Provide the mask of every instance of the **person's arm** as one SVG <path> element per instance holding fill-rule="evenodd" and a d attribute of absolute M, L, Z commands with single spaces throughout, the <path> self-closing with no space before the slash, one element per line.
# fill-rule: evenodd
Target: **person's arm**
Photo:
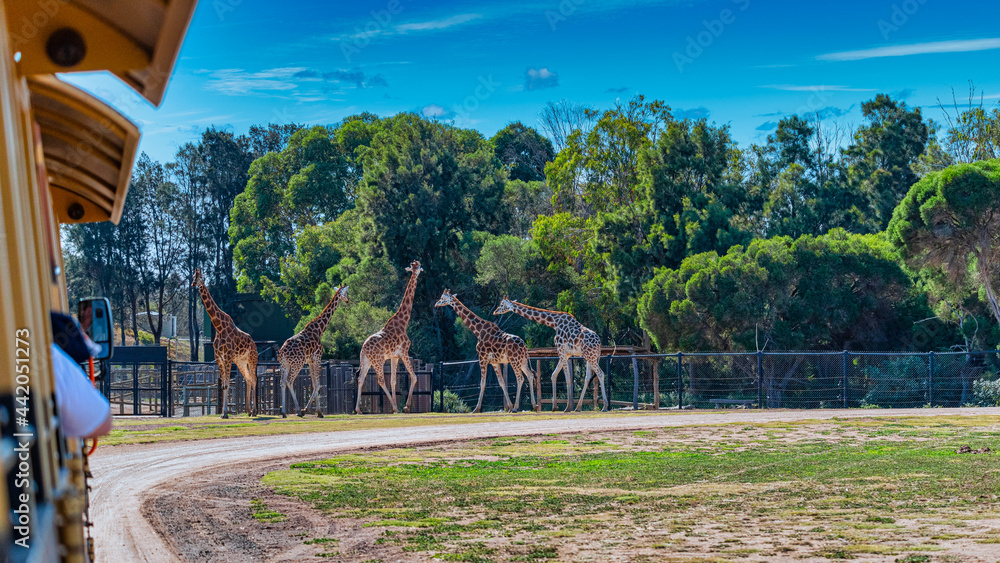
<path fill-rule="evenodd" d="M 84 372 L 61 348 L 53 343 L 52 349 L 53 369 L 56 386 L 56 400 L 59 408 L 61 424 L 65 436 L 78 438 L 91 438 L 107 434 L 111 431 L 112 422 L 109 402 L 92 384 Z"/>

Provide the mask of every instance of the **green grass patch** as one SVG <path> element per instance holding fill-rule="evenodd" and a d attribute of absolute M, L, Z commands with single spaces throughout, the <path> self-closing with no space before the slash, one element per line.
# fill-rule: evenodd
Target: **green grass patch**
<path fill-rule="evenodd" d="M 334 517 L 361 518 L 366 526 L 388 528 L 378 542 L 440 559 L 462 561 L 538 560 L 558 558 L 561 544 L 583 541 L 609 555 L 619 545 L 653 550 L 669 546 L 672 554 L 704 550 L 707 537 L 716 559 L 758 557 L 789 553 L 831 559 L 857 559 L 943 550 L 940 546 L 924 543 L 932 533 L 897 524 L 897 519 L 916 520 L 935 526 L 934 538 L 999 543 L 974 526 L 1000 506 L 995 497 L 1000 487 L 1000 456 L 962 456 L 954 451 L 974 433 L 989 443 L 1000 437 L 993 428 L 908 417 L 887 422 L 906 429 L 906 434 L 875 432 L 870 419 L 811 422 L 842 430 L 819 439 L 787 440 L 783 435 L 809 427 L 799 423 L 768 424 L 768 431 L 783 437 L 774 440 L 714 443 L 718 432 L 689 426 L 687 436 L 656 431 L 655 445 L 634 441 L 635 433 L 602 434 L 599 441 L 580 436 L 470 441 L 459 446 L 407 448 L 344 455 L 301 463 L 265 476 L 263 483 L 278 493 L 302 500 Z M 746 547 L 736 538 L 750 517 L 767 522 L 755 527 L 774 547 Z M 995 424 L 1000 418 L 986 416 L 981 422 Z M 964 535 L 954 533 L 963 526 L 971 526 Z"/>
<path fill-rule="evenodd" d="M 275 523 L 287 521 L 287 516 L 279 512 L 270 510 L 265 502 L 257 497 L 250 500 L 250 508 L 251 516 L 260 522 L 269 523 Z"/>

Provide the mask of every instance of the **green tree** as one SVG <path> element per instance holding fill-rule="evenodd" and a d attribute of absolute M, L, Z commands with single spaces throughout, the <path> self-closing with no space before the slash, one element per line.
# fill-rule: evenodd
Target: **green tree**
<path fill-rule="evenodd" d="M 508 177 L 512 180 L 519 180 L 525 182 L 541 181 L 545 179 L 545 165 L 554 159 L 554 150 L 551 141 L 539 134 L 536 130 L 518 121 L 509 124 L 494 135 L 491 140 L 495 148 L 495 152 L 501 163 L 508 171 Z"/>
<path fill-rule="evenodd" d="M 361 160 L 374 134 L 381 126 L 381 120 L 369 113 L 347 118 L 335 127 L 316 127 L 298 130 L 290 136 L 286 145 L 280 152 L 268 152 L 253 161 L 249 168 L 248 179 L 242 192 L 235 199 L 230 214 L 229 238 L 234 250 L 234 262 L 239 291 L 279 291 L 283 262 L 293 258 L 297 248 L 296 238 L 304 229 L 335 221 L 346 211 L 354 207 L 363 171 Z M 286 302 L 295 301 L 286 294 L 273 296 Z"/>
<path fill-rule="evenodd" d="M 638 307 L 640 324 L 649 331 L 660 350 L 754 350 L 763 348 L 767 341 L 779 349 L 794 350 L 888 349 L 908 344 L 915 320 L 926 317 L 929 311 L 912 289 L 912 283 L 897 262 L 898 256 L 881 235 L 856 235 L 836 230 L 824 236 L 783 237 L 753 240 L 747 247 L 735 246 L 723 255 L 711 252 L 688 257 L 678 269 L 661 268 L 646 285 Z"/>
<path fill-rule="evenodd" d="M 897 101 L 884 94 L 879 94 L 873 99 L 862 104 L 862 113 L 867 122 L 855 132 L 853 142 L 845 151 L 851 183 L 868 199 L 876 231 L 884 229 L 888 223 L 896 206 L 918 179 L 914 167 L 924 153 L 929 133 L 920 108 L 909 109 L 905 102 Z"/>
<path fill-rule="evenodd" d="M 927 269 L 943 271 L 949 283 L 956 289 L 973 286 L 979 288 L 991 313 L 1000 325 L 1000 308 L 995 289 L 1000 278 L 1000 159 L 955 165 L 940 172 L 929 174 L 912 187 L 896 209 L 887 230 L 890 240 L 899 250 L 907 265 L 915 271 Z"/>

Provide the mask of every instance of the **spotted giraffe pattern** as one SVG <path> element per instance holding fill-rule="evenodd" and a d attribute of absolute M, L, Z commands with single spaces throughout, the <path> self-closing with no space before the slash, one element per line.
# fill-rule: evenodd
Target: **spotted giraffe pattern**
<path fill-rule="evenodd" d="M 527 349 L 524 340 L 517 336 L 502 331 L 499 326 L 476 315 L 446 288 L 434 307 L 451 306 L 477 339 L 476 349 L 481 369 L 481 382 L 478 402 L 473 412 L 480 412 L 487 380 L 488 366 L 492 367 L 503 392 L 505 409 L 516 413 L 520 405 L 522 384 L 527 381 L 533 410 L 541 410 L 535 398 L 534 389 L 535 375 L 529 368 Z M 502 364 L 511 364 L 517 381 L 517 386 L 515 402 L 511 406 L 506 387 L 506 380 L 501 378 L 501 368 Z"/>
<path fill-rule="evenodd" d="M 396 313 L 388 320 L 383 329 L 367 338 L 363 344 L 360 357 L 360 367 L 357 378 L 358 393 L 355 414 L 361 414 L 360 405 L 363 387 L 370 368 L 375 370 L 378 385 L 388 397 L 394 414 L 398 412 L 396 398 L 398 361 L 402 361 L 409 375 L 409 393 L 403 410 L 408 413 L 411 400 L 417 384 L 417 378 L 409 356 L 410 341 L 407 335 L 407 328 L 411 313 L 417 278 L 422 270 L 419 261 L 414 261 L 405 269 L 412 274 L 407 284 L 402 301 Z M 384 374 L 384 365 L 386 360 L 390 361 L 391 370 L 390 379 L 391 391 L 386 385 Z"/>
<path fill-rule="evenodd" d="M 256 395 L 258 354 L 256 346 L 251 336 L 237 327 L 230 316 L 218 307 L 203 280 L 202 273 L 199 269 L 195 269 L 191 286 L 197 287 L 204 305 L 216 332 L 213 342 L 213 346 L 216 362 L 220 371 L 220 378 L 222 382 L 222 419 L 228 418 L 228 398 L 230 382 L 230 366 L 234 363 L 246 381 L 246 406 L 248 415 L 252 417 L 257 415 Z"/>
<path fill-rule="evenodd" d="M 318 398 L 321 387 L 321 358 L 323 349 L 321 338 L 329 323 L 332 315 L 340 303 L 348 303 L 348 286 L 337 288 L 328 304 L 318 316 L 307 324 L 302 331 L 285 341 L 277 354 L 277 359 L 280 365 L 281 375 L 282 402 L 281 413 L 283 418 L 287 417 L 286 403 L 287 395 L 291 394 L 297 415 L 302 417 L 315 399 L 316 403 L 316 415 L 322 419 L 323 415 L 320 411 Z M 303 366 L 308 363 L 313 392 L 304 407 L 300 410 L 294 390 L 294 382 Z"/>
<path fill-rule="evenodd" d="M 605 387 L 605 374 L 598 364 L 601 350 L 600 338 L 594 331 L 584 326 L 569 313 L 548 310 L 532 307 L 504 298 L 492 314 L 499 315 L 509 312 L 513 312 L 528 319 L 556 329 L 554 342 L 559 361 L 551 376 L 553 393 L 553 411 L 556 410 L 556 391 L 557 377 L 560 370 L 564 370 L 567 389 L 567 405 L 565 411 L 570 411 L 572 396 L 572 381 L 569 361 L 570 357 L 583 357 L 586 363 L 586 375 L 581 395 L 575 409 L 580 410 L 589 384 L 595 373 L 598 375 L 604 404 L 602 411 L 610 410 Z"/>

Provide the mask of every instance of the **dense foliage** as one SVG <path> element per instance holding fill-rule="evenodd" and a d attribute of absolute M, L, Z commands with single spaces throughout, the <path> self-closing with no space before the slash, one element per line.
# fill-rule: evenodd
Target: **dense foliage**
<path fill-rule="evenodd" d="M 185 145 L 168 165 L 140 159 L 121 226 L 83 225 L 68 230 L 66 249 L 71 292 L 113 295 L 134 330 L 141 312 L 186 312 L 196 319 L 197 297 L 186 287 L 192 268 L 206 269 L 219 304 L 231 307 L 238 292 L 260 295 L 303 324 L 321 309 L 334 286 L 351 285 L 351 304 L 338 309 L 324 338 L 327 356 L 349 359 L 400 303 L 406 265 L 415 258 L 423 262 L 410 329 L 414 355 L 425 360 L 468 358 L 475 343 L 451 312 L 430 306 L 447 287 L 484 318 L 503 294 L 537 306 L 570 311 L 610 343 L 654 346 L 660 350 L 849 349 L 996 347 L 1000 317 L 995 298 L 1000 207 L 996 162 L 953 165 L 994 152 L 1000 113 L 974 108 L 959 113 L 939 143 L 937 126 L 904 102 L 880 94 L 862 105 L 863 123 L 852 131 L 812 116 L 786 116 L 762 144 L 742 148 L 732 140 L 727 125 L 674 117 L 668 104 L 639 96 L 603 111 L 563 102 L 548 105 L 541 118 L 547 138 L 525 123 L 511 123 L 492 137 L 406 112 L 389 118 L 363 113 L 328 126 L 254 126 L 245 137 L 209 128 L 199 142 Z M 497 319 L 506 330 L 524 335 L 530 346 L 551 346 L 552 329 L 516 317 Z"/>

